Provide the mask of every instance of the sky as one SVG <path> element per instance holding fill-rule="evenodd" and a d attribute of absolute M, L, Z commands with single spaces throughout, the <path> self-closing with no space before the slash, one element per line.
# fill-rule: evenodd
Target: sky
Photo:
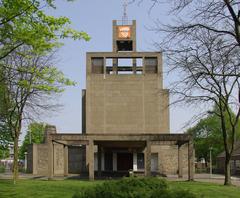
<path fill-rule="evenodd" d="M 69 78 L 77 82 L 76 86 L 67 88 L 60 98 L 56 99 L 63 106 L 62 110 L 54 113 L 49 116 L 43 116 L 40 121 L 48 123 L 56 126 L 58 132 L 63 132 L 80 133 L 82 124 L 81 121 L 81 91 L 86 87 L 86 52 L 96 51 L 112 51 L 112 20 L 121 20 L 123 13 L 123 0 L 77 0 L 70 3 L 63 0 L 57 0 L 56 3 L 57 8 L 54 10 L 47 10 L 47 14 L 57 16 L 66 16 L 70 18 L 72 22 L 72 28 L 81 31 L 85 31 L 91 36 L 91 40 L 87 42 L 83 40 L 79 41 L 74 41 L 70 39 L 63 40 L 64 45 L 58 52 L 57 57 L 58 61 L 55 65 Z M 130 4 L 127 9 L 128 16 L 129 20 L 137 19 L 137 51 L 157 51 L 157 49 L 153 47 L 153 42 L 160 41 L 163 37 L 157 33 L 151 30 L 155 23 L 154 23 L 158 18 L 161 22 L 170 23 L 172 19 L 168 12 L 169 8 L 169 4 L 161 4 L 156 6 L 150 11 L 151 6 L 150 1 L 146 0 L 139 4 L 137 3 Z M 185 106 L 170 106 L 170 129 L 171 133 L 180 133 L 184 131 L 182 128 L 194 113 L 194 109 L 190 109 Z M 168 88 L 169 84 L 174 80 L 176 74 L 169 76 L 164 73 L 164 88 Z M 167 65 L 163 64 L 165 72 L 167 69 Z M 174 99 L 170 96 L 170 102 Z"/>

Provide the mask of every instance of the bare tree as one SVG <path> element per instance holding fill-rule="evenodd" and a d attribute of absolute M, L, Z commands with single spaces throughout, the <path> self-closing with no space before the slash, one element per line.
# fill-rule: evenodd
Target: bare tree
<path fill-rule="evenodd" d="M 182 40 L 172 40 L 171 43 L 174 47 L 166 48 L 165 54 L 168 58 L 168 63 L 171 71 L 178 74 L 178 79 L 173 83 L 170 91 L 178 96 L 176 103 L 181 102 L 187 103 L 188 105 L 213 104 L 217 106 L 217 111 L 213 112 L 221 119 L 221 132 L 223 136 L 223 142 L 225 150 L 225 185 L 231 184 L 230 171 L 230 161 L 236 139 L 236 129 L 239 124 L 240 108 L 240 49 L 237 45 L 233 44 L 233 40 L 228 38 L 229 36 L 222 37 L 216 33 L 206 29 L 196 29 L 190 32 L 186 32 L 185 38 Z M 226 128 L 227 122 L 230 122 L 230 130 Z M 235 115 L 231 114 L 232 110 L 237 114 Z"/>
<path fill-rule="evenodd" d="M 149 0 L 150 4 L 150 11 L 159 4 L 169 4 L 169 14 L 173 17 L 172 24 L 164 24 L 159 20 L 156 25 L 160 25 L 159 29 L 166 31 L 174 37 L 183 36 L 182 33 L 187 33 L 197 29 L 204 29 L 216 33 L 220 36 L 228 35 L 235 40 L 236 44 L 240 46 L 240 0 L 166 0 Z M 137 2 L 140 3 L 147 0 L 133 0 L 129 3 Z"/>
<path fill-rule="evenodd" d="M 156 8 L 157 4 L 166 3 L 171 7 L 169 13 L 173 19 L 170 24 L 163 24 L 160 20 L 156 21 L 156 25 L 153 29 L 158 33 L 165 34 L 166 37 L 160 42 L 156 42 L 155 45 L 165 51 L 168 61 L 168 67 L 170 67 L 170 71 L 177 71 L 179 78 L 173 83 L 172 92 L 178 95 L 178 99 L 174 102 L 183 102 L 188 104 L 206 104 L 213 103 L 218 107 L 218 111 L 213 113 L 219 116 L 221 123 L 221 131 L 223 136 L 225 152 L 226 156 L 225 161 L 225 185 L 231 184 L 230 173 L 230 161 L 236 137 L 236 126 L 239 125 L 240 95 L 239 79 L 240 73 L 240 0 L 235 0 L 151 0 L 150 10 Z M 226 130 L 226 122 L 229 118 L 232 130 Z M 231 109 L 237 114 L 233 117 L 230 113 Z M 132 2 L 141 2 L 145 0 L 134 0 Z"/>
<path fill-rule="evenodd" d="M 63 91 L 65 86 L 75 84 L 64 77 L 63 73 L 57 70 L 53 65 L 53 55 L 41 55 L 34 53 L 28 46 L 19 48 L 5 59 L 1 62 L 6 66 L 3 73 L 4 78 L 2 81 L 6 89 L 1 96 L 4 100 L 6 107 L 5 115 L 6 119 L 6 123 L 10 130 L 11 136 L 14 143 L 14 174 L 13 178 L 15 184 L 18 177 L 18 143 L 21 132 L 23 122 L 28 119 L 32 119 L 43 112 L 55 109 L 56 105 L 53 103 L 57 94 Z"/>

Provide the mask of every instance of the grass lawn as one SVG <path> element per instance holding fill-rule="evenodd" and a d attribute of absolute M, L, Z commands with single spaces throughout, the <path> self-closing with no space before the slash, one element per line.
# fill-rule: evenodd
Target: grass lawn
<path fill-rule="evenodd" d="M 68 180 L 60 181 L 51 181 L 29 180 L 19 180 L 15 187 L 10 180 L 0 180 L 0 198 L 10 197 L 13 198 L 63 198 L 61 197 L 67 198 L 71 198 L 74 193 L 84 188 L 93 186 L 102 182 L 102 181 L 89 182 L 89 181 Z M 201 198 L 203 197 L 210 198 L 240 198 L 240 187 L 227 187 L 220 185 L 207 183 L 197 182 L 169 182 L 170 188 L 178 188 L 187 189 L 192 192 L 196 194 Z"/>
<path fill-rule="evenodd" d="M 172 188 L 175 188 L 188 190 L 193 193 L 198 195 L 198 197 L 203 198 L 201 197 L 208 198 L 240 198 L 240 187 L 230 186 L 225 186 L 218 184 L 209 183 L 201 182 L 189 182 L 185 181 L 187 182 L 169 182 L 169 186 Z"/>

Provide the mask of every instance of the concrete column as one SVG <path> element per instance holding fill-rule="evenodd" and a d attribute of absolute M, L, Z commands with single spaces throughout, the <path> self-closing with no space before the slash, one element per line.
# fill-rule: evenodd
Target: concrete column
<path fill-rule="evenodd" d="M 44 143 L 48 143 L 49 138 L 50 134 L 53 134 L 57 132 L 56 130 L 56 126 L 50 125 L 46 125 L 45 129 L 44 138 Z"/>
<path fill-rule="evenodd" d="M 94 144 L 93 140 L 89 140 L 89 146 L 88 144 L 89 148 L 88 152 L 89 158 L 89 180 L 94 180 Z"/>
<path fill-rule="evenodd" d="M 48 142 L 47 140 L 48 144 L 48 179 L 52 179 L 53 177 L 53 153 L 54 151 L 52 139 L 51 135 L 48 136 Z"/>
<path fill-rule="evenodd" d="M 182 146 L 180 143 L 178 146 L 178 177 L 181 178 L 183 177 L 183 166 L 182 151 Z"/>
<path fill-rule="evenodd" d="M 145 74 L 145 66 L 146 64 L 145 57 L 143 57 L 142 64 L 143 64 L 142 67 L 142 74 Z"/>
<path fill-rule="evenodd" d="M 133 153 L 133 171 L 137 171 L 137 153 Z"/>
<path fill-rule="evenodd" d="M 188 179 L 189 181 L 193 181 L 194 179 L 194 156 L 193 141 L 191 140 L 189 140 L 188 145 Z"/>
<path fill-rule="evenodd" d="M 37 144 L 33 144 L 32 149 L 32 153 L 33 161 L 32 159 L 33 167 L 33 175 L 38 175 L 38 162 L 37 164 L 38 160 L 38 155 Z"/>
<path fill-rule="evenodd" d="M 64 176 L 68 176 L 68 147 L 66 144 L 64 147 Z"/>
<path fill-rule="evenodd" d="M 26 172 L 27 170 L 27 152 L 25 152 L 24 155 L 25 159 L 24 160 L 24 168 Z"/>
<path fill-rule="evenodd" d="M 103 61 L 103 69 L 104 79 L 106 79 L 106 58 L 104 56 Z"/>
<path fill-rule="evenodd" d="M 144 152 L 145 167 L 144 167 L 145 169 L 145 176 L 151 176 L 151 143 L 148 139 L 146 142 L 145 154 Z"/>
<path fill-rule="evenodd" d="M 102 170 L 103 172 L 105 169 L 105 157 L 104 150 L 102 150 L 101 164 Z"/>
<path fill-rule="evenodd" d="M 113 58 L 112 60 L 113 66 L 113 72 L 112 70 L 113 74 L 117 74 L 118 68 L 118 59 L 117 58 Z"/>
<path fill-rule="evenodd" d="M 113 171 L 117 171 L 117 153 L 113 153 Z"/>
<path fill-rule="evenodd" d="M 98 176 L 101 177 L 102 165 L 102 161 L 101 163 L 102 157 L 102 148 L 99 144 L 98 146 L 98 156 L 97 154 L 98 158 L 97 156 L 98 160 Z"/>
<path fill-rule="evenodd" d="M 131 38 L 133 42 L 133 51 L 136 52 L 136 46 L 137 48 L 136 43 L 136 20 L 133 20 L 132 23 L 132 33 Z"/>
<path fill-rule="evenodd" d="M 132 59 L 133 63 L 132 65 L 133 73 L 134 74 L 138 73 L 137 72 L 136 70 L 137 70 L 136 66 L 137 68 L 137 63 L 136 58 L 134 58 Z"/>

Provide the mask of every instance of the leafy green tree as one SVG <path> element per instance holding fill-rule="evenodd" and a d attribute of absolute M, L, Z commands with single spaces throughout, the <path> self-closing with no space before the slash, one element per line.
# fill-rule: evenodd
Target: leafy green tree
<path fill-rule="evenodd" d="M 8 149 L 4 147 L 5 148 L 0 148 L 0 159 L 4 159 L 9 157 L 9 149 Z"/>
<path fill-rule="evenodd" d="M 215 162 L 216 156 L 224 150 L 224 147 L 222 143 L 223 141 L 222 135 L 218 132 L 221 130 L 220 125 L 220 120 L 216 115 L 212 114 L 213 115 L 208 115 L 206 118 L 202 119 L 193 127 L 187 130 L 187 133 L 189 133 L 193 135 L 194 139 L 195 151 L 195 155 L 198 160 L 202 159 L 203 157 L 207 162 L 209 158 L 209 149 L 213 147 L 212 157 L 213 155 L 213 162 Z"/>
<path fill-rule="evenodd" d="M 71 28 L 70 27 L 71 21 L 66 17 L 55 17 L 46 15 L 44 9 L 50 8 L 55 9 L 54 0 L 1 0 L 0 3 L 0 59 L 4 58 L 19 47 L 23 45 L 31 46 L 35 50 L 44 52 L 53 48 L 59 46 L 58 39 L 61 38 L 66 38 L 81 39 L 89 40 L 89 36 L 85 32 L 81 31 L 77 31 Z"/>
<path fill-rule="evenodd" d="M 14 143 L 14 163 L 13 167 L 14 175 L 14 182 L 15 184 L 18 177 L 18 145 L 23 123 L 26 120 L 34 120 L 34 118 L 48 111 L 55 110 L 57 106 L 54 102 L 55 98 L 57 98 L 59 94 L 63 92 L 65 87 L 74 85 L 76 83 L 65 77 L 63 73 L 53 66 L 52 58 L 53 54 L 47 55 L 37 54 L 27 47 L 22 46 L 2 60 L 3 64 L 7 65 L 4 71 L 4 80 L 2 81 L 7 88 L 4 92 L 2 97 L 6 106 L 6 124 L 9 128 L 11 138 Z"/>
<path fill-rule="evenodd" d="M 208 111 L 208 116 L 200 120 L 195 126 L 188 129 L 186 133 L 192 134 L 194 138 L 195 150 L 195 154 L 197 159 L 199 160 L 204 157 L 205 161 L 208 161 L 209 159 L 210 148 L 212 148 L 212 154 L 213 164 L 214 162 L 215 164 L 217 155 L 224 151 L 223 137 L 221 133 L 220 134 L 221 128 L 221 121 L 219 117 L 216 113 L 220 112 L 219 111 L 217 107 L 215 106 L 212 111 Z M 226 128 L 230 131 L 231 127 L 229 118 L 228 117 L 226 124 Z M 237 137 L 239 140 L 240 132 L 240 126 L 237 126 L 236 133 L 237 133 Z M 235 116 L 233 112 L 231 112 L 233 118 Z M 227 113 L 226 116 L 227 118 Z"/>
<path fill-rule="evenodd" d="M 55 106 L 49 98 L 54 95 L 64 91 L 64 87 L 74 85 L 72 81 L 66 78 L 63 73 L 53 66 L 54 64 L 49 62 L 52 52 L 57 48 L 61 46 L 59 39 L 66 38 L 71 38 L 75 40 L 82 39 L 87 41 L 91 38 L 84 32 L 75 30 L 70 27 L 71 21 L 66 17 L 56 17 L 47 15 L 44 10 L 50 8 L 55 9 L 55 0 L 1 0 L 0 5 L 0 71 L 2 71 L 1 81 L 5 89 L 0 96 L 5 106 L 4 115 L 4 125 L 9 129 L 9 133 L 14 144 L 14 174 L 13 179 L 15 184 L 18 177 L 18 143 L 21 132 L 23 120 L 32 119 L 34 114 L 40 114 L 41 110 L 49 110 Z"/>
<path fill-rule="evenodd" d="M 19 157 L 20 159 L 24 159 L 25 157 L 25 152 L 27 152 L 28 145 L 33 144 L 33 143 L 38 144 L 43 143 L 44 139 L 44 135 L 45 129 L 46 124 L 42 123 L 32 122 L 34 123 L 29 124 L 28 126 L 27 133 L 24 138 L 23 142 L 20 148 Z"/>
<path fill-rule="evenodd" d="M 9 129 L 6 122 L 6 105 L 4 100 L 2 96 L 3 96 L 5 91 L 6 91 L 6 86 L 4 86 L 4 84 L 0 79 L 0 149 L 1 151 L 2 149 L 3 153 L 8 149 L 8 146 L 11 141 L 11 137 L 9 131 Z M 0 72 L 0 78 L 1 80 L 2 79 L 2 75 L 3 73 L 1 69 Z"/>

